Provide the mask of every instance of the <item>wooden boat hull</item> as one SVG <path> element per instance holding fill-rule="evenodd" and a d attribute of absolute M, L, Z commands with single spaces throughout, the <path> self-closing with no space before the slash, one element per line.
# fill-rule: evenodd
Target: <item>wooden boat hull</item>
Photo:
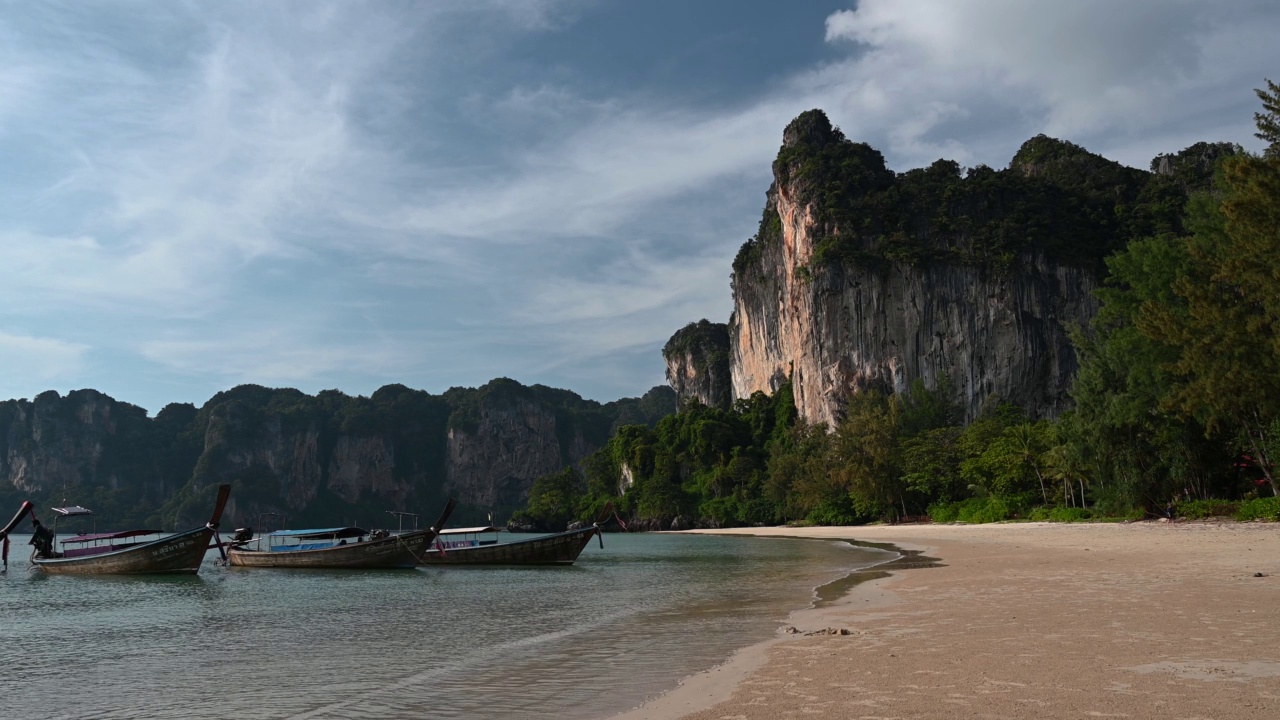
<path fill-rule="evenodd" d="M 102 554 L 67 558 L 49 558 L 33 557 L 31 561 L 37 568 L 46 573 L 64 575 L 79 575 L 176 574 L 197 574 L 214 533 L 214 528 L 204 527 L 167 537 L 156 541 Z"/>
<path fill-rule="evenodd" d="M 442 553 L 437 549 L 430 549 L 423 559 L 423 565 L 571 565 L 576 560 L 587 544 L 597 532 L 597 528 L 593 526 L 567 532 L 514 542 L 449 549 Z"/>
<path fill-rule="evenodd" d="M 234 548 L 227 550 L 229 565 L 240 567 L 267 568 L 336 569 L 412 569 L 426 553 L 429 544 L 434 541 L 437 533 L 433 530 L 424 530 L 386 538 L 319 549 L 288 551 L 268 551 Z"/>

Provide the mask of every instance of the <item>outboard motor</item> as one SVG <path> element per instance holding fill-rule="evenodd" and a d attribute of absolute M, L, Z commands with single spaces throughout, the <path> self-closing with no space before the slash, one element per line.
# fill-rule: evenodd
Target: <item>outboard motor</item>
<path fill-rule="evenodd" d="M 253 537 L 253 528 L 236 528 L 236 533 L 232 537 L 232 542 L 227 543 L 228 547 L 236 548 L 236 550 L 243 550 L 244 546 L 252 541 Z"/>

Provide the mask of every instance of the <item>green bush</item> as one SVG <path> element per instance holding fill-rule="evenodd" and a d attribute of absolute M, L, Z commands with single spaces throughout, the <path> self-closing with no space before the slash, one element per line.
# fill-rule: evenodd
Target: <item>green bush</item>
<path fill-rule="evenodd" d="M 806 518 L 807 523 L 814 525 L 841 526 L 865 524 L 866 520 L 864 516 L 860 515 L 849 498 L 845 496 L 836 500 L 825 500 L 819 503 L 817 507 L 810 511 Z"/>
<path fill-rule="evenodd" d="M 1080 522 L 1084 521 L 1107 522 L 1115 522 L 1140 519 L 1145 515 L 1140 511 L 1131 511 L 1127 513 L 1115 515 L 1102 513 L 1097 507 L 1087 508 L 1056 506 L 1037 506 L 1030 511 L 1028 519 L 1041 522 Z"/>
<path fill-rule="evenodd" d="M 1048 515 L 1048 520 L 1054 522 L 1077 522 L 1092 519 L 1093 515 L 1091 511 L 1087 508 L 1055 506 L 1050 509 Z"/>
<path fill-rule="evenodd" d="M 953 502 L 951 503 L 937 503 L 928 507 L 927 512 L 931 519 L 935 522 L 945 523 L 958 521 L 960 502 Z"/>
<path fill-rule="evenodd" d="M 1190 519 L 1200 519 L 1212 517 L 1226 517 L 1236 515 L 1241 503 L 1233 501 L 1214 499 L 1185 501 L 1175 504 L 1175 516 Z"/>
<path fill-rule="evenodd" d="M 960 520 L 964 522 L 978 524 L 996 522 L 1013 518 L 1017 513 L 1006 497 L 998 496 L 991 496 L 986 498 L 974 498 L 977 502 L 967 501 L 961 509 Z"/>
<path fill-rule="evenodd" d="M 724 525 L 730 525 L 734 524 L 739 513 L 739 509 L 733 497 L 727 498 L 714 498 L 702 502 L 699 507 L 699 513 L 700 517 L 712 519 Z"/>
<path fill-rule="evenodd" d="M 934 522 L 960 522 L 977 524 L 995 522 L 1012 519 L 1020 515 L 1022 508 L 1022 498 L 1015 496 L 990 496 L 978 498 L 971 498 L 953 503 L 941 503 L 930 506 L 927 511 Z"/>
<path fill-rule="evenodd" d="M 1242 521 L 1262 520 L 1273 521 L 1280 521 L 1280 497 L 1270 497 L 1266 498 L 1260 498 L 1241 503 L 1235 514 L 1236 519 Z"/>
<path fill-rule="evenodd" d="M 1135 490 L 1135 486 L 1131 484 L 1116 483 L 1103 487 L 1090 489 L 1093 501 L 1093 510 L 1096 517 L 1113 517 L 1131 519 L 1141 519 L 1145 514 L 1142 509 L 1142 502 Z"/>

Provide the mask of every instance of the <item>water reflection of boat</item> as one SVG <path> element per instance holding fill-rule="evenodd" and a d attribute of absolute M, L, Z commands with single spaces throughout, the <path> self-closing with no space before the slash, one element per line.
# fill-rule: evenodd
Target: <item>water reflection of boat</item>
<path fill-rule="evenodd" d="M 434 525 L 427 529 L 394 534 L 384 531 L 372 531 L 357 527 L 343 527 L 277 531 L 255 538 L 249 530 L 239 532 L 228 550 L 228 563 L 233 566 L 263 568 L 345 569 L 398 568 L 414 568 L 425 554 L 452 513 L 457 502 L 451 499 Z"/>
<path fill-rule="evenodd" d="M 498 528 L 490 526 L 454 529 L 441 531 L 436 545 L 422 559 L 423 565 L 570 565 L 575 561 L 593 536 L 599 537 L 603 549 L 603 538 L 600 527 L 612 514 L 612 507 L 608 506 L 593 524 L 565 532 L 509 542 L 498 542 Z"/>
<path fill-rule="evenodd" d="M 52 574 L 196 574 L 214 537 L 230 492 L 230 485 L 220 485 L 211 519 L 202 527 L 162 537 L 162 531 L 143 529 L 101 533 L 93 532 L 68 538 L 60 542 L 56 539 L 58 521 L 64 518 L 92 517 L 92 511 L 79 506 L 54 508 L 55 518 L 52 529 L 44 526 L 36 517 L 32 504 L 25 501 L 17 516 L 0 533 L 5 546 L 5 559 L 7 564 L 8 533 L 27 515 L 31 517 L 33 532 L 30 544 L 34 546 L 31 561 L 34 568 Z"/>

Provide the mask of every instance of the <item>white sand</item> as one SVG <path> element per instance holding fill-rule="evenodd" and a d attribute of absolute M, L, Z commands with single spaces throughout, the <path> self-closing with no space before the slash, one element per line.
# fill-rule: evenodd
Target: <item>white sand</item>
<path fill-rule="evenodd" d="M 810 718 L 1255 718 L 1280 719 L 1280 526 L 1273 524 L 1200 523 L 1064 524 L 1035 523 L 981 526 L 937 525 L 836 528 L 760 528 L 706 532 L 844 538 L 893 543 L 940 559 L 945 567 L 894 571 L 891 577 L 863 584 L 834 606 L 795 613 L 789 621 L 803 632 L 831 627 L 849 629 L 850 635 L 787 635 L 741 651 L 727 664 L 687 680 L 677 689 L 619 719 L 688 717 L 696 720 Z"/>

